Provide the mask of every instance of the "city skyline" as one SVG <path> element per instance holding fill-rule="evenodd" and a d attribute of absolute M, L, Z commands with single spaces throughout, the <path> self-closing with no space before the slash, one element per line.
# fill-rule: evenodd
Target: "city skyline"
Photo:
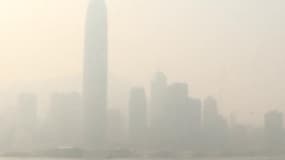
<path fill-rule="evenodd" d="M 285 2 L 277 1 L 272 2 L 262 1 L 256 7 L 256 0 L 252 0 L 240 2 L 232 1 L 223 1 L 219 3 L 214 3 L 210 0 L 200 1 L 182 1 L 165 3 L 161 0 L 154 2 L 149 0 L 137 2 L 129 0 L 118 1 L 108 1 L 109 33 L 109 46 L 110 74 L 126 83 L 131 83 L 148 86 L 148 80 L 154 72 L 161 70 L 168 74 L 169 81 L 185 81 L 192 86 L 191 92 L 198 97 L 205 97 L 212 94 L 219 99 L 224 112 L 229 115 L 232 110 L 242 116 L 243 121 L 248 122 L 262 121 L 262 114 L 271 109 L 279 109 L 284 111 L 283 107 L 284 101 L 282 96 L 284 76 L 274 80 L 275 75 L 283 75 L 284 46 L 278 42 L 283 42 L 283 13 L 279 8 Z M 82 63 L 85 17 L 88 4 L 87 0 L 82 1 L 52 0 L 28 0 L 24 2 L 20 0 L 12 0 L 8 2 L 1 2 L 1 40 L 3 44 L 1 48 L 0 70 L 2 83 L 0 85 L 1 91 L 5 94 L 10 91 L 20 92 L 28 88 L 33 91 L 54 89 L 63 90 L 68 87 L 59 88 L 55 81 L 73 81 L 66 77 L 77 77 L 75 85 L 79 84 L 82 67 Z M 255 112 L 258 108 L 257 118 L 253 118 L 248 112 Z M 127 61 L 130 57 L 133 61 Z M 168 12 L 172 10 L 178 12 Z"/>
<path fill-rule="evenodd" d="M 50 97 L 50 105 L 51 109 L 46 120 L 40 121 L 37 116 L 39 103 L 37 95 L 32 93 L 23 93 L 18 96 L 18 109 L 16 113 L 18 116 L 16 123 L 3 121 L 5 128 L 0 128 L 0 140 L 2 143 L 0 150 L 8 155 L 17 155 L 17 153 L 32 153 L 36 155 L 46 156 L 49 155 L 59 156 L 57 151 L 67 151 L 64 155 L 69 156 L 68 149 L 75 149 L 73 156 L 80 156 L 87 151 L 91 151 L 95 148 L 94 156 L 103 154 L 117 156 L 124 155 L 138 157 L 142 156 L 155 157 L 173 156 L 178 157 L 182 153 L 191 151 L 188 156 L 199 154 L 203 156 L 222 155 L 241 156 L 250 154 L 257 155 L 283 155 L 283 148 L 285 145 L 285 130 L 283 113 L 277 110 L 271 110 L 263 115 L 263 123 L 262 127 L 254 127 L 237 122 L 234 115 L 230 119 L 220 114 L 221 111 L 218 102 L 215 97 L 210 96 L 206 98 L 193 97 L 189 92 L 190 89 L 187 83 L 176 82 L 172 83 L 167 83 L 167 76 L 160 72 L 154 74 L 151 83 L 152 88 L 150 97 L 146 96 L 146 92 L 143 86 L 134 86 L 129 92 L 128 109 L 128 119 L 123 118 L 123 112 L 119 110 L 109 108 L 106 112 L 107 116 L 107 120 L 104 145 L 96 137 L 91 140 L 92 137 L 86 137 L 84 110 L 82 102 L 82 95 L 76 92 L 58 93 L 53 93 Z M 92 141 L 92 146 L 86 143 L 86 138 Z"/>
<path fill-rule="evenodd" d="M 88 0 L 77 7 L 74 2 L 66 4 L 59 2 L 57 7 L 66 7 L 66 12 L 77 9 L 86 13 L 73 14 L 74 20 L 68 13 L 52 14 L 44 7 L 57 3 L 52 1 L 48 4 L 28 0 L 29 4 L 35 7 L 32 11 L 22 13 L 27 26 L 19 27 L 18 39 L 13 32 L 6 38 L 15 40 L 15 44 L 3 45 L 3 51 L 11 52 L 14 57 L 4 52 L 3 57 L 8 60 L 4 65 L 3 81 L 0 85 L 0 156 L 52 157 L 103 158 L 182 158 L 200 157 L 285 156 L 285 102 L 283 97 L 285 90 L 283 83 L 285 76 L 284 54 L 285 48 L 281 42 L 285 39 L 282 26 L 277 19 L 283 17 L 272 8 L 278 9 L 278 4 L 263 2 L 256 8 L 256 0 L 239 3 L 222 1 L 221 5 L 208 0 L 204 2 L 186 1 L 162 3 L 162 0 L 130 1 L 115 2 L 106 0 Z M 269 8 L 276 19 L 262 11 Z M 34 16 L 33 10 L 48 16 Z M 28 26 L 33 23 L 36 30 L 32 32 Z M 6 67 L 14 64 L 15 67 Z M 30 50 L 30 54 L 25 54 Z"/>

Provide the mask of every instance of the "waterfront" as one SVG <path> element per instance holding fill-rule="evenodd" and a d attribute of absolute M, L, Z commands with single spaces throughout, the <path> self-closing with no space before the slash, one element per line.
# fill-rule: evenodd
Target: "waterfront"
<path fill-rule="evenodd" d="M 285 158 L 283 157 L 208 157 L 206 158 L 191 158 L 179 159 L 165 158 L 167 159 L 159 158 L 137 158 L 139 159 L 133 158 L 117 158 L 111 160 L 282 160 Z M 0 160 L 23 160 L 21 159 L 30 160 L 84 160 L 84 158 L 35 158 L 17 157 L 8 157 L 10 158 L 4 157 L 0 157 Z"/>

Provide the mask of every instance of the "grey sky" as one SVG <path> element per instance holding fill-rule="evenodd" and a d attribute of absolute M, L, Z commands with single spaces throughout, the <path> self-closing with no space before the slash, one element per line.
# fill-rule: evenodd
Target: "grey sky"
<path fill-rule="evenodd" d="M 260 115 L 266 110 L 274 108 L 282 109 L 285 104 L 283 93 L 285 92 L 284 77 L 285 70 L 284 55 L 285 47 L 283 43 L 285 39 L 284 1 L 278 0 L 267 1 L 263 0 L 162 0 L 108 0 L 109 13 L 110 63 L 111 73 L 123 81 L 130 82 L 147 86 L 153 72 L 159 70 L 165 72 L 171 81 L 184 81 L 189 82 L 191 94 L 197 97 L 204 97 L 211 94 L 218 98 L 225 112 L 249 113 L 256 112 Z M 67 76 L 80 75 L 82 67 L 83 43 L 85 13 L 87 5 L 87 0 L 10 0 L 0 2 L 0 40 L 1 44 L 0 51 L 0 75 L 1 81 L 0 88 L 6 88 L 23 82 L 48 80 Z"/>

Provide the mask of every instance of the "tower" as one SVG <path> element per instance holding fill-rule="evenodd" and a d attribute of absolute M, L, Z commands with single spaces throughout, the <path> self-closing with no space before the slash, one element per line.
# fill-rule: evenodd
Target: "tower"
<path fill-rule="evenodd" d="M 85 122 L 85 131 L 86 143 L 87 147 L 91 149 L 101 147 L 105 142 L 107 119 L 107 88 L 108 80 L 107 76 L 108 72 L 107 61 L 107 21 L 106 6 L 104 0 L 90 0 L 88 9 L 87 13 L 85 45 L 84 66 L 83 91 L 83 99 L 85 114 L 84 112 Z"/>
<path fill-rule="evenodd" d="M 165 142 L 167 138 L 165 134 L 167 126 L 166 120 L 166 116 L 167 112 L 166 107 L 167 91 L 168 85 L 167 78 L 164 73 L 160 72 L 157 73 L 156 72 L 151 82 L 151 86 L 150 105 L 150 118 L 149 116 L 150 121 L 151 141 L 152 146 L 155 148 L 161 148 L 165 146 Z"/>

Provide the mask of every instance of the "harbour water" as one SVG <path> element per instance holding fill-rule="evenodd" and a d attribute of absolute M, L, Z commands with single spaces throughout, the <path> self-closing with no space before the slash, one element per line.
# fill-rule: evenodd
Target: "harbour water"
<path fill-rule="evenodd" d="M 144 158 L 132 159 L 126 159 L 122 158 L 118 159 L 109 159 L 112 160 L 284 160 L 285 158 L 285 157 L 229 157 L 209 157 L 205 158 L 196 158 L 178 159 L 173 159 L 169 158 L 165 159 L 156 159 L 148 158 L 142 159 Z M 35 160 L 83 160 L 85 159 L 75 158 L 35 158 L 17 157 L 0 157 L 0 160 Z M 93 160 L 97 160 L 99 159 L 95 159 Z M 89 158 L 88 160 L 90 160 Z"/>

